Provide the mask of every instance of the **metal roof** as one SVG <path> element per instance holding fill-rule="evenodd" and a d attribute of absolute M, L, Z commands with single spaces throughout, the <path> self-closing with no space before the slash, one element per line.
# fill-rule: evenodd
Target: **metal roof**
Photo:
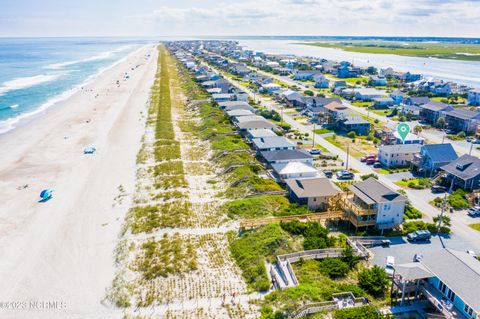
<path fill-rule="evenodd" d="M 254 138 L 252 141 L 257 148 L 260 149 L 278 148 L 295 147 L 295 144 L 286 138 L 282 136 L 274 136 L 272 137 L 266 137 Z"/>
<path fill-rule="evenodd" d="M 436 162 L 439 163 L 452 161 L 458 158 L 458 156 L 450 143 L 446 143 L 442 144 L 431 144 L 423 145 L 422 148 L 429 156 L 434 163 Z"/>
<path fill-rule="evenodd" d="M 350 190 L 367 204 L 372 204 L 376 203 L 404 201 L 407 200 L 403 196 L 389 188 L 374 178 L 371 177 L 366 180 L 349 186 Z"/>

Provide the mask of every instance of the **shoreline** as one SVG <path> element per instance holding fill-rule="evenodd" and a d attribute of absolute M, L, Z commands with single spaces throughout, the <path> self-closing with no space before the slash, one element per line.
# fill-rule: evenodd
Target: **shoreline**
<path fill-rule="evenodd" d="M 88 86 L 93 81 L 107 71 L 128 59 L 131 56 L 136 54 L 151 44 L 145 44 L 147 45 L 142 45 L 137 49 L 107 66 L 99 68 L 95 73 L 90 75 L 82 82 L 62 92 L 51 97 L 34 109 L 10 118 L 0 121 L 0 137 L 23 127 L 45 114 L 51 109 L 58 106 L 80 91 L 82 87 Z"/>
<path fill-rule="evenodd" d="M 95 78 L 82 90 L 75 92 L 72 96 L 50 108 L 39 117 L 23 126 L 0 136 L 2 159 L 0 163 L 0 186 L 4 199 L 0 204 L 0 252 L 2 259 L 0 266 L 0 279 L 3 283 L 0 292 L 0 300 L 13 301 L 46 300 L 64 302 L 65 308 L 36 311 L 32 309 L 0 309 L 0 317 L 5 318 L 71 318 L 83 318 L 87 316 L 94 318 L 118 317 L 118 311 L 102 305 L 101 301 L 115 274 L 114 253 L 124 216 L 130 205 L 130 196 L 135 186 L 136 158 L 145 128 L 146 112 L 157 64 L 157 54 L 156 45 L 144 46 Z M 38 203 L 39 192 L 45 188 L 52 188 L 55 192 L 50 202 Z M 83 148 L 94 144 L 98 151 L 92 155 L 83 155 Z M 122 76 L 127 70 L 131 78 L 122 82 Z M 120 79 L 120 87 L 115 83 Z"/>

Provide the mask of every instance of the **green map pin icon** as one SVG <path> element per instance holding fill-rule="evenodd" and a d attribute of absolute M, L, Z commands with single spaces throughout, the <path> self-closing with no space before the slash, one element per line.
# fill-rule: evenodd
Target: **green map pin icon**
<path fill-rule="evenodd" d="M 397 127 L 397 131 L 400 136 L 402 140 L 402 142 L 405 142 L 405 140 L 410 131 L 410 127 L 408 124 L 404 123 L 399 123 Z"/>

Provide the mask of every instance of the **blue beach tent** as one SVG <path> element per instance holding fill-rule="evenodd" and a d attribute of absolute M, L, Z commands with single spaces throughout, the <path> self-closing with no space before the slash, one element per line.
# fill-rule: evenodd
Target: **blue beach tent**
<path fill-rule="evenodd" d="M 45 201 L 51 198 L 53 194 L 53 190 L 51 189 L 45 189 L 41 191 L 40 196 L 41 200 L 44 201 Z"/>

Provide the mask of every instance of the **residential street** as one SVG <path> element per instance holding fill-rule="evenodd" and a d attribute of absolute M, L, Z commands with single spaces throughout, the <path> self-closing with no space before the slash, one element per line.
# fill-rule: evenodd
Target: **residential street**
<path fill-rule="evenodd" d="M 470 228 L 466 223 L 473 223 L 475 220 L 465 215 L 465 213 L 457 212 L 452 214 L 452 237 L 465 243 L 465 248 L 469 248 L 480 252 L 480 233 Z M 440 215 L 441 211 L 429 204 L 430 196 L 426 197 L 423 191 L 409 189 L 405 189 L 407 195 L 411 203 L 424 214 L 424 220 L 431 222 L 431 218 Z M 274 109 L 280 113 L 282 107 L 276 102 L 269 98 L 265 98 L 253 93 L 251 90 L 243 86 L 226 73 L 209 65 L 214 71 L 221 73 L 233 85 L 247 92 L 252 99 L 254 99 L 262 105 L 270 109 Z M 346 152 L 328 142 L 320 134 L 315 134 L 315 142 L 323 146 L 331 153 L 338 156 L 346 162 L 347 156 Z M 283 114 L 283 120 L 301 133 L 309 133 L 309 136 L 313 136 L 313 125 L 305 125 L 298 122 L 289 114 Z M 350 156 L 348 160 L 349 167 L 358 171 L 360 175 L 376 173 L 371 167 Z M 385 175 L 377 174 L 381 182 L 393 189 L 400 189 L 397 185 Z M 355 111 L 367 113 L 366 111 L 350 105 Z M 370 112 L 371 116 L 379 117 L 379 120 L 385 118 Z M 392 126 L 397 124 L 394 121 L 388 120 Z"/>

